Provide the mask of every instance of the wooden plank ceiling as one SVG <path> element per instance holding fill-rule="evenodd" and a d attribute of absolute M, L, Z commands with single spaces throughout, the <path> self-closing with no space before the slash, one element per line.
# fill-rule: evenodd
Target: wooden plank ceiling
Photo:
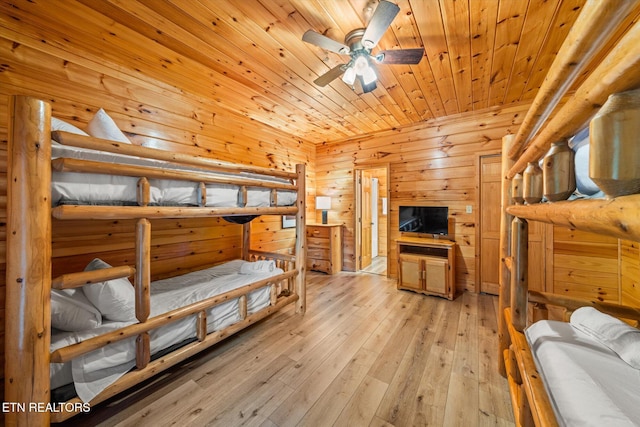
<path fill-rule="evenodd" d="M 310 142 L 334 141 L 411 124 L 434 118 L 506 104 L 532 100 L 561 44 L 580 11 L 585 0 L 396 0 L 400 11 L 375 50 L 424 47 L 425 55 L 419 65 L 378 65 L 378 89 L 363 95 L 359 87 L 354 90 L 338 79 L 325 87 L 317 87 L 312 81 L 348 58 L 305 43 L 300 38 L 309 28 L 341 42 L 348 31 L 365 26 L 363 10 L 368 0 L 55 0 L 3 2 L 3 18 L 32 28 L 33 36 L 81 57 L 84 52 L 125 74 L 143 75 L 197 96 L 215 107 L 258 121 Z"/>

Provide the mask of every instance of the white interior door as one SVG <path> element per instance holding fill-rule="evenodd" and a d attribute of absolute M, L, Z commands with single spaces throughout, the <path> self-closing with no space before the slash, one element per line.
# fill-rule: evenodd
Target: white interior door
<path fill-rule="evenodd" d="M 372 258 L 378 256 L 379 252 L 379 234 L 378 203 L 379 183 L 378 178 L 372 178 L 371 193 L 371 212 L 372 234 Z"/>

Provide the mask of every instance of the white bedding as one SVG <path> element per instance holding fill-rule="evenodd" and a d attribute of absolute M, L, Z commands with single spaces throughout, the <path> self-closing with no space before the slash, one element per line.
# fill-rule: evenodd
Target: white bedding
<path fill-rule="evenodd" d="M 640 426 L 640 370 L 635 369 L 619 358 L 617 354 L 601 343 L 589 337 L 566 322 L 544 320 L 535 323 L 526 329 L 525 333 L 534 357 L 536 365 L 545 385 L 559 424 L 567 426 Z"/>
<path fill-rule="evenodd" d="M 284 273 L 281 269 L 275 268 L 271 271 L 248 274 L 240 274 L 240 269 L 245 261 L 237 260 L 222 265 L 172 278 L 153 282 L 151 288 L 151 317 L 229 291 L 265 278 Z M 66 364 L 51 364 L 51 390 L 73 382 L 81 400 L 87 402 L 135 366 L 135 336 L 110 345 L 77 358 Z M 151 331 L 151 354 L 196 336 L 196 323 L 195 316 L 190 316 L 184 319 Z M 207 324 L 209 333 L 223 328 L 239 321 L 238 300 L 234 299 L 217 306 L 207 312 Z M 59 332 L 52 334 L 51 350 L 54 350 L 129 324 L 125 322 L 106 322 L 98 328 L 81 332 Z M 248 294 L 247 303 L 248 315 L 270 305 L 270 287 L 263 287 Z"/>
<path fill-rule="evenodd" d="M 98 174 L 90 174 L 52 171 L 52 206 L 64 203 L 99 204 L 137 204 L 136 189 L 138 179 L 133 177 Z M 169 206 L 184 205 L 198 206 L 200 198 L 199 184 L 187 181 L 150 179 L 150 204 L 155 205 L 165 205 Z M 197 171 L 203 171 L 195 167 L 180 166 L 157 160 L 133 157 L 61 145 L 56 143 L 52 145 L 52 158 L 62 157 L 115 163 Z M 237 186 L 221 184 L 206 184 L 207 206 L 214 207 L 238 207 L 239 190 Z M 246 207 L 259 207 L 270 206 L 270 190 L 256 187 L 248 187 Z M 278 205 L 289 206 L 295 203 L 296 193 L 292 191 L 278 190 Z M 286 180 L 252 174 L 241 174 L 240 176 L 260 181 L 287 182 Z M 215 172 L 222 177 L 232 177 L 236 175 Z"/>

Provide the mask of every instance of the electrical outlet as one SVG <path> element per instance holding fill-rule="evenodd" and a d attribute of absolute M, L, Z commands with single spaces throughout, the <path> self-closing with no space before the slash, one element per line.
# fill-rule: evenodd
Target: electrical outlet
<path fill-rule="evenodd" d="M 466 213 L 468 214 L 472 213 L 472 205 L 466 205 Z"/>

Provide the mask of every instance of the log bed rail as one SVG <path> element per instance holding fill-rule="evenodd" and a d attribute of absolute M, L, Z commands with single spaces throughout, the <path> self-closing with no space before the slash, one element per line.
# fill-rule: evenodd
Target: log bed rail
<path fill-rule="evenodd" d="M 5 402 L 49 404 L 49 363 L 61 363 L 116 341 L 136 336 L 136 367 L 93 399 L 90 404 L 98 403 L 174 365 L 289 304 L 296 302 L 296 312 L 305 312 L 305 166 L 297 164 L 295 173 L 250 166 L 233 165 L 208 159 L 118 143 L 55 131 L 58 142 L 78 147 L 167 161 L 197 167 L 204 172 L 167 171 L 159 168 L 129 167 L 122 173 L 116 165 L 66 159 L 51 160 L 50 104 L 33 98 L 14 95 L 11 101 L 9 140 L 8 186 L 7 259 Z M 296 241 L 293 255 L 255 251 L 250 249 L 250 223 L 243 224 L 242 251 L 244 260 L 273 259 L 284 273 L 150 318 L 151 218 L 183 218 L 264 214 L 296 216 Z M 50 290 L 72 288 L 107 280 L 134 277 L 136 323 L 50 352 Z M 53 217 L 60 219 L 137 219 L 135 234 L 135 266 L 120 266 L 100 270 L 65 274 L 51 279 L 51 230 Z M 70 205 L 51 207 L 51 172 L 52 168 L 87 172 L 121 174 L 138 178 L 138 206 L 90 206 Z M 201 198 L 201 207 L 179 207 L 149 206 L 149 178 L 193 180 L 204 191 L 204 183 L 219 182 L 240 186 L 239 207 L 229 208 L 204 207 L 205 197 Z M 149 331 L 187 317 L 196 316 L 197 340 L 151 362 Z M 82 403 L 77 397 L 65 403 L 62 411 L 30 411 L 5 413 L 6 425 L 44 425 L 65 420 L 81 410 Z M 207 331 L 206 310 L 237 297 L 241 321 L 221 330 Z M 254 313 L 247 314 L 247 294 L 264 286 L 270 286 L 270 305 Z M 271 207 L 245 207 L 247 187 L 271 188 Z M 278 206 L 276 193 L 278 189 L 298 192 L 295 206 Z M 289 182 L 257 181 L 254 174 L 272 176 Z M 235 174 L 227 179 L 212 176 L 208 171 Z"/>
<path fill-rule="evenodd" d="M 534 101 L 517 135 L 508 135 L 503 138 L 500 242 L 499 297 L 499 372 L 508 379 L 516 426 L 558 426 L 555 415 L 522 330 L 531 322 L 547 318 L 550 307 L 560 307 L 567 316 L 578 307 L 591 306 L 636 325 L 640 318 L 640 309 L 615 304 L 532 291 L 528 291 L 528 220 L 539 221 L 564 227 L 592 232 L 634 241 L 640 241 L 640 195 L 636 194 L 609 199 L 593 199 L 526 205 L 514 205 L 511 196 L 511 179 L 525 168 L 528 162 L 538 161 L 554 141 L 572 136 L 585 126 L 610 94 L 640 87 L 640 1 L 614 2 L 587 0 L 580 16 L 571 30 Z M 592 58 L 605 53 L 598 53 L 613 34 L 616 43 L 563 106 L 551 114 L 561 95 L 555 96 L 571 85 L 575 76 L 574 66 L 581 67 Z M 603 34 L 593 31 L 594 25 L 608 34 Z M 576 55 L 582 55 L 586 57 L 575 61 Z"/>

